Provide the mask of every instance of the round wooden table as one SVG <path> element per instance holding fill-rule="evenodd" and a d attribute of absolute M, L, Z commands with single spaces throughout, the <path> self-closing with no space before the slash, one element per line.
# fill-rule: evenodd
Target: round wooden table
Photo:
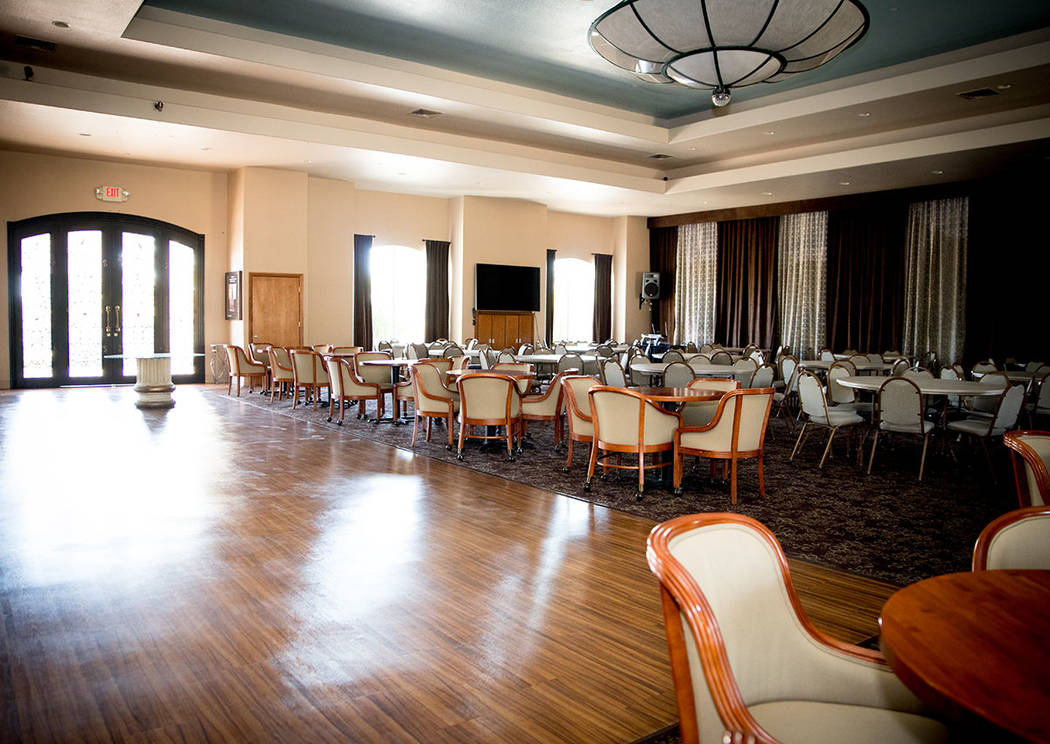
<path fill-rule="evenodd" d="M 673 403 L 700 402 L 720 399 L 726 392 L 721 390 L 699 388 L 679 387 L 641 386 L 628 389 L 638 393 L 654 403 Z"/>
<path fill-rule="evenodd" d="M 1005 730 L 1034 742 L 1050 742 L 1050 603 L 1050 571 L 1017 571 L 995 570 L 937 576 L 903 588 L 888 599 L 880 617 L 882 650 L 895 674 L 921 699 L 957 720 L 966 719 L 961 711 L 969 711 Z"/>

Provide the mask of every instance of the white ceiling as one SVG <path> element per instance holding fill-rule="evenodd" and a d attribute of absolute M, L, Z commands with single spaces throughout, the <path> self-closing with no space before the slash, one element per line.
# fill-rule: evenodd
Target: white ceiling
<path fill-rule="evenodd" d="M 263 166 L 304 170 L 318 176 L 350 180 L 362 188 L 439 196 L 476 195 L 532 199 L 559 210 L 607 215 L 666 215 L 977 178 L 1050 153 L 1050 28 L 776 94 L 670 122 L 535 89 L 384 56 L 116 0 L 13 1 L 0 5 L 0 146 L 205 169 Z M 55 42 L 55 52 L 36 51 L 13 42 L 14 33 Z M 997 96 L 967 102 L 956 94 L 988 86 Z M 408 112 L 421 107 L 442 112 L 441 116 L 421 120 Z M 32 64 L 33 80 L 24 81 L 24 64 Z M 656 152 L 673 156 L 662 161 L 648 158 Z"/>

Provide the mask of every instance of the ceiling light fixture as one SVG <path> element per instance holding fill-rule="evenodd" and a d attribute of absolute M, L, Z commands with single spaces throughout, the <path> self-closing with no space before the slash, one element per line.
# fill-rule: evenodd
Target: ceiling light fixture
<path fill-rule="evenodd" d="M 762 194 L 760 195 L 767 196 L 773 196 L 773 192 L 769 191 L 764 191 L 760 193 Z"/>
<path fill-rule="evenodd" d="M 51 22 L 53 26 L 64 29 L 68 29 L 70 27 L 68 23 L 64 21 L 60 20 L 54 20 Z"/>
<path fill-rule="evenodd" d="M 714 0 L 624 0 L 598 17 L 589 28 L 590 47 L 607 60 L 649 82 L 676 83 L 693 88 L 712 89 L 712 102 L 717 108 L 729 104 L 732 89 L 762 82 L 776 82 L 823 65 L 863 37 L 869 26 L 868 12 L 858 0 L 783 0 L 773 3 L 718 2 Z"/>

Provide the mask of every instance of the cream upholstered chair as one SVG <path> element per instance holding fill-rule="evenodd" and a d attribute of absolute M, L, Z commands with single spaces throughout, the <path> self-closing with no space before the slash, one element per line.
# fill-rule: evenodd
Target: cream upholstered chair
<path fill-rule="evenodd" d="M 584 489 L 589 490 L 600 451 L 605 450 L 601 456 L 603 472 L 608 468 L 638 469 L 638 497 L 644 492 L 644 470 L 666 466 L 663 462 L 645 464 L 645 455 L 673 450 L 674 433 L 680 424 L 680 418 L 677 413 L 665 411 L 634 390 L 597 385 L 588 391 L 594 428 L 594 436 Z M 631 452 L 638 457 L 637 465 L 621 465 L 619 455 Z M 614 453 L 618 456 L 616 464 L 607 461 Z"/>
<path fill-rule="evenodd" d="M 783 551 L 772 533 L 756 520 L 737 514 L 711 513 L 681 516 L 657 526 L 647 539 L 648 566 L 659 579 L 683 744 L 804 742 L 808 744 L 929 744 L 948 741 L 944 725 L 924 716 L 922 704 L 898 679 L 880 653 L 832 639 L 816 629 L 802 608 Z"/>
<path fill-rule="evenodd" d="M 593 441 L 593 421 L 587 394 L 590 389 L 601 384 L 599 380 L 591 376 L 579 375 L 567 375 L 561 378 L 561 385 L 563 393 L 563 404 L 565 408 L 568 426 L 567 439 L 567 457 L 564 469 L 567 473 L 572 464 L 574 442 L 581 442 L 590 445 Z"/>
<path fill-rule="evenodd" d="M 562 413 L 564 409 L 563 392 L 561 381 L 568 373 L 558 373 L 542 394 L 521 396 L 521 416 L 523 423 L 523 431 L 528 432 L 528 421 L 554 421 L 554 448 L 560 446 L 563 422 Z"/>
<path fill-rule="evenodd" d="M 933 373 L 926 369 L 921 367 L 913 367 L 905 370 L 901 376 L 905 379 L 914 380 L 924 379 L 929 380 L 934 379 Z"/>
<path fill-rule="evenodd" d="M 891 376 L 902 376 L 909 367 L 909 363 L 907 359 L 902 358 L 897 360 L 892 364 L 891 371 Z"/>
<path fill-rule="evenodd" d="M 991 418 L 997 406 L 997 398 L 993 396 L 980 396 L 966 399 L 965 403 L 969 416 Z M 995 386 L 1000 389 L 1005 389 L 1011 384 L 1004 372 L 992 371 L 983 374 L 978 380 L 979 384 Z"/>
<path fill-rule="evenodd" d="M 675 361 L 668 364 L 663 373 L 663 385 L 666 387 L 685 387 L 696 377 L 692 367 L 681 361 Z"/>
<path fill-rule="evenodd" d="M 798 364 L 798 359 L 789 354 L 784 354 L 780 361 L 780 378 L 783 383 L 783 388 L 775 393 L 774 400 L 778 404 L 777 415 L 781 415 L 785 409 L 790 407 L 798 392 L 798 374 L 801 370 Z M 777 388 L 776 381 L 773 388 Z"/>
<path fill-rule="evenodd" d="M 711 362 L 712 364 L 729 366 L 733 364 L 732 356 L 726 351 L 720 349 L 714 351 L 711 356 Z"/>
<path fill-rule="evenodd" d="M 317 409 L 321 390 L 330 388 L 330 381 L 323 357 L 317 351 L 301 349 L 290 350 L 293 372 L 293 408 L 297 406 L 300 388 L 304 393 L 304 404 L 312 396 L 314 408 Z"/>
<path fill-rule="evenodd" d="M 272 373 L 267 349 L 272 345 L 268 342 L 251 342 L 246 349 L 252 363 L 264 366 L 266 369 L 266 375 L 264 385 L 264 393 L 271 387 Z"/>
<path fill-rule="evenodd" d="M 509 372 L 527 374 L 534 373 L 533 365 L 529 363 L 507 362 L 498 362 L 491 370 L 495 372 Z M 532 386 L 534 378 L 530 377 L 515 378 L 516 385 L 520 395 L 524 395 L 529 392 Z"/>
<path fill-rule="evenodd" d="M 679 410 L 682 426 L 695 427 L 705 426 L 712 421 L 718 409 L 720 400 L 713 401 L 700 401 L 684 403 Z M 693 389 L 719 390 L 727 392 L 739 389 L 740 385 L 735 378 L 708 377 L 694 379 L 686 386 Z"/>
<path fill-rule="evenodd" d="M 819 360 L 835 362 L 835 356 L 833 352 L 830 348 L 823 348 L 820 352 L 818 358 Z"/>
<path fill-rule="evenodd" d="M 358 402 L 357 419 L 365 417 L 366 401 L 375 400 L 377 410 L 377 421 L 382 415 L 382 393 L 379 385 L 363 382 L 358 378 L 351 363 L 344 358 L 330 357 L 327 361 L 327 367 L 330 384 L 330 409 L 327 421 L 332 422 L 337 405 L 339 412 L 338 425 L 342 425 L 345 413 L 345 403 Z"/>
<path fill-rule="evenodd" d="M 757 458 L 759 491 L 760 496 L 764 497 L 764 478 L 763 457 L 765 433 L 773 398 L 773 388 L 730 390 L 721 399 L 711 422 L 703 427 L 680 427 L 674 434 L 674 486 L 676 494 L 681 493 L 683 458 L 688 455 L 726 461 L 730 471 L 731 504 L 737 504 L 737 463 L 739 459 Z"/>
<path fill-rule="evenodd" d="M 973 557 L 972 570 L 1011 570 L 1029 569 L 1050 570 L 1050 506 L 1038 505 L 1015 510 L 1002 515 L 986 526 L 977 539 Z"/>
<path fill-rule="evenodd" d="M 855 367 L 848 361 L 834 362 L 827 372 L 828 388 L 828 396 L 835 409 L 871 413 L 873 406 L 871 402 L 858 400 L 857 391 L 838 383 L 843 377 L 855 375 Z"/>
<path fill-rule="evenodd" d="M 863 418 L 854 411 L 829 409 L 824 392 L 819 380 L 810 372 L 803 371 L 798 377 L 798 391 L 801 402 L 802 411 L 806 418 L 789 460 L 793 460 L 800 448 L 809 427 L 820 427 L 829 429 L 828 440 L 818 467 L 822 468 L 830 452 L 835 434 L 843 426 L 858 428 L 855 425 L 864 423 Z M 860 445 L 858 445 L 858 456 L 860 453 Z"/>
<path fill-rule="evenodd" d="M 282 347 L 270 346 L 267 351 L 271 378 L 271 404 L 276 393 L 279 400 L 283 399 L 283 395 L 287 388 L 294 383 L 294 374 L 290 355 L 288 350 Z"/>
<path fill-rule="evenodd" d="M 351 345 L 345 345 L 341 346 L 332 346 L 330 352 L 331 353 L 352 356 L 362 351 L 364 347 Z"/>
<path fill-rule="evenodd" d="M 742 387 L 746 387 L 755 371 L 756 371 L 759 365 L 749 358 L 742 358 L 735 361 L 732 365 L 734 378 L 739 382 Z"/>
<path fill-rule="evenodd" d="M 629 385 L 625 372 L 619 361 L 615 357 L 601 360 L 600 367 L 600 377 L 603 384 L 616 387 L 628 387 Z"/>
<path fill-rule="evenodd" d="M 575 374 L 580 374 L 584 372 L 584 363 L 582 358 L 579 354 L 573 353 L 563 353 L 559 359 L 557 365 L 557 372 L 568 372 L 575 369 Z"/>
<path fill-rule="evenodd" d="M 248 378 L 249 392 L 253 392 L 256 379 L 262 387 L 266 374 L 266 367 L 262 365 L 253 363 L 241 347 L 234 345 L 224 345 L 227 355 L 230 372 L 228 384 L 228 394 L 231 394 L 233 379 L 237 378 L 237 397 L 240 397 L 241 382 L 242 378 Z"/>
<path fill-rule="evenodd" d="M 880 432 L 909 434 L 921 436 L 923 442 L 918 479 L 922 480 L 929 437 L 935 427 L 935 423 L 924 418 L 925 404 L 923 395 L 916 383 L 906 377 L 890 377 L 883 382 L 878 393 L 875 421 L 876 425 L 867 474 L 871 473 Z"/>
<path fill-rule="evenodd" d="M 678 362 L 684 362 L 685 360 L 684 354 L 675 348 L 664 353 L 661 361 L 665 363 Z"/>
<path fill-rule="evenodd" d="M 458 448 L 457 459 L 462 461 L 464 443 L 467 438 L 492 439 L 506 439 L 508 459 L 514 460 L 514 439 L 520 438 L 521 418 L 521 405 L 520 396 L 514 378 L 495 372 L 481 372 L 462 375 L 457 382 L 460 399 Z M 471 426 L 501 426 L 505 429 L 502 435 L 475 434 L 470 432 Z"/>
<path fill-rule="evenodd" d="M 773 365 L 769 364 L 760 364 L 752 374 L 745 387 L 750 388 L 772 388 L 775 375 L 775 369 Z"/>
<path fill-rule="evenodd" d="M 408 379 L 396 384 L 394 400 L 396 407 L 394 414 L 395 419 L 401 419 L 403 415 L 407 413 L 408 408 L 407 404 L 415 401 L 415 389 L 409 371 Z M 420 361 L 435 365 L 443 377 L 453 366 L 455 359 L 461 357 L 436 357 Z"/>
<path fill-rule="evenodd" d="M 761 350 L 757 348 L 751 352 L 746 357 L 754 361 L 756 365 L 761 366 L 765 363 L 765 356 Z"/>
<path fill-rule="evenodd" d="M 379 385 L 384 396 L 389 393 L 393 399 L 393 392 L 395 388 L 390 367 L 382 366 L 369 366 L 363 362 L 388 360 L 393 359 L 392 351 L 364 351 L 355 355 L 353 361 L 355 373 L 360 380 L 367 383 Z"/>
<path fill-rule="evenodd" d="M 442 365 L 437 363 L 439 360 L 414 364 L 410 369 L 411 380 L 415 405 L 412 446 L 416 444 L 420 419 L 426 418 L 425 439 L 430 442 L 433 419 L 438 418 L 445 421 L 448 439 L 446 448 L 451 449 L 453 445 L 454 416 L 459 411 L 459 395 L 450 390 L 444 382 L 445 372 Z"/>
<path fill-rule="evenodd" d="M 425 344 L 417 343 L 411 343 L 406 345 L 405 353 L 407 358 L 413 360 L 427 360 L 430 356 L 429 349 Z"/>
<path fill-rule="evenodd" d="M 470 358 L 464 355 L 464 356 L 453 357 L 450 369 L 455 370 L 464 369 L 468 368 L 470 362 Z"/>
<path fill-rule="evenodd" d="M 975 373 L 978 375 L 985 374 L 998 371 L 998 367 L 992 359 L 988 359 L 977 362 L 973 367 L 971 371 L 971 376 L 977 376 L 973 374 Z"/>
<path fill-rule="evenodd" d="M 1045 505 L 1050 504 L 1050 475 L 1047 467 L 1050 462 L 1050 431 L 1026 430 L 1016 430 L 1003 433 L 1003 442 L 1010 449 L 1020 507 Z"/>
<path fill-rule="evenodd" d="M 872 352 L 866 355 L 869 362 L 872 363 L 883 363 L 884 360 L 881 354 Z"/>

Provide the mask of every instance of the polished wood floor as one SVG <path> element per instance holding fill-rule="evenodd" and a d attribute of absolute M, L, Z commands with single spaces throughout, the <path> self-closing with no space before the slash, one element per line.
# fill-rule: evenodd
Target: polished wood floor
<path fill-rule="evenodd" d="M 176 391 L 177 407 L 167 412 L 140 412 L 129 388 L 0 392 L 0 690 L 4 691 L 0 741 L 128 742 L 208 741 L 367 742 L 631 742 L 677 720 L 656 585 L 644 562 L 644 542 L 652 522 L 283 417 L 187 386 Z M 874 618 L 892 587 L 795 563 L 805 603 L 824 630 L 855 642 L 876 633 Z"/>

